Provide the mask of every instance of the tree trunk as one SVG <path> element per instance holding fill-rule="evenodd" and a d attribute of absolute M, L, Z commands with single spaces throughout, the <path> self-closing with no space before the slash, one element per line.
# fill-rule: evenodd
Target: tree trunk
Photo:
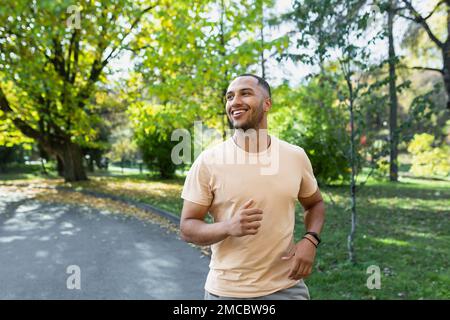
<path fill-rule="evenodd" d="M 42 170 L 42 174 L 44 175 L 48 175 L 48 173 L 46 169 L 44 161 L 45 159 L 42 157 L 40 157 L 41 166 Z"/>
<path fill-rule="evenodd" d="M 87 180 L 87 176 L 85 170 L 83 166 L 83 158 L 82 154 L 81 149 L 77 144 L 70 142 L 66 142 L 65 144 L 55 147 L 55 153 L 57 154 L 57 158 L 61 161 L 62 167 L 62 171 L 64 178 L 66 182 L 70 182 Z"/>
<path fill-rule="evenodd" d="M 64 177 L 64 166 L 63 161 L 57 154 L 56 158 L 57 162 L 57 170 L 58 174 L 60 177 Z"/>
<path fill-rule="evenodd" d="M 349 261 L 352 263 L 356 262 L 354 247 L 354 241 L 357 221 L 356 220 L 356 183 L 355 179 L 356 173 L 356 164 L 355 141 L 354 116 L 354 95 L 353 86 L 351 82 L 350 75 L 348 75 L 346 80 L 349 92 L 349 102 L 350 124 L 350 135 L 351 139 L 350 144 L 351 147 L 350 152 L 351 174 L 350 194 L 351 198 L 351 226 L 350 233 L 347 239 L 347 244 L 349 257 Z"/>
<path fill-rule="evenodd" d="M 261 50 L 260 54 L 261 60 L 261 74 L 263 79 L 266 79 L 265 57 L 264 54 L 265 49 L 264 30 L 264 4 L 265 3 L 261 2 L 261 15 L 260 34 Z"/>
<path fill-rule="evenodd" d="M 43 176 L 44 175 L 48 175 L 48 172 L 45 166 L 45 162 L 48 161 L 48 155 L 39 143 L 38 142 L 38 147 L 40 159 L 42 171 Z"/>
<path fill-rule="evenodd" d="M 446 8 L 447 14 L 446 18 L 447 28 L 447 38 L 445 42 L 443 44 L 443 51 L 442 49 L 443 57 L 443 78 L 446 90 L 447 96 L 447 109 L 450 110 L 450 50 L 450 6 L 447 0 L 446 4 Z"/>
<path fill-rule="evenodd" d="M 222 131 L 222 139 L 225 141 L 227 134 L 228 129 L 232 129 L 234 128 L 225 110 L 225 106 L 223 100 L 227 91 L 229 83 L 228 74 L 229 73 L 228 69 L 225 69 L 222 80 L 223 81 L 221 85 L 222 89 L 221 95 L 218 100 L 222 102 L 219 104 L 220 108 L 219 116 L 221 117 Z M 224 0 L 220 0 L 220 16 L 219 31 L 220 43 L 219 54 L 222 58 L 222 62 L 225 63 L 226 57 L 227 55 L 225 35 L 225 25 L 226 11 L 225 4 Z"/>
<path fill-rule="evenodd" d="M 87 165 L 87 168 L 89 172 L 94 172 L 94 160 L 92 156 L 92 154 L 89 158 Z"/>
<path fill-rule="evenodd" d="M 389 84 L 390 106 L 390 115 L 389 119 L 390 127 L 390 181 L 394 182 L 398 182 L 398 143 L 397 120 L 398 103 L 396 85 L 396 56 L 394 44 L 393 26 L 395 13 L 393 1 L 390 1 L 390 7 L 388 13 L 388 27 L 389 49 Z"/>
<path fill-rule="evenodd" d="M 448 48 L 450 45 L 446 43 L 444 50 L 442 51 L 443 57 L 443 66 L 444 64 L 443 73 L 443 79 L 447 95 L 447 109 L 449 109 L 450 111 L 450 49 Z"/>

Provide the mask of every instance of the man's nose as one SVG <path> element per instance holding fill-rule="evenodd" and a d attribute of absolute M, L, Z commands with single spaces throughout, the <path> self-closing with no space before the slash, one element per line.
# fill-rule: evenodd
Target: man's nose
<path fill-rule="evenodd" d="M 241 95 L 235 95 L 231 101 L 230 102 L 231 107 L 233 107 L 238 106 L 242 104 L 242 100 L 240 96 Z"/>

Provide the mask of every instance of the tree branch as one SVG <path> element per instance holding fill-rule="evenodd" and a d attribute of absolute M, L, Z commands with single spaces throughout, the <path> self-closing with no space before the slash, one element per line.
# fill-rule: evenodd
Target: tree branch
<path fill-rule="evenodd" d="M 77 36 L 74 46 L 74 52 L 73 54 L 74 58 L 72 75 L 70 76 L 69 81 L 70 83 L 74 84 L 75 82 L 76 77 L 78 69 L 79 53 L 79 40 L 80 42 L 79 36 Z"/>
<path fill-rule="evenodd" d="M 109 60 L 119 48 L 123 48 L 122 45 L 124 41 L 131 33 L 139 22 L 144 14 L 156 7 L 156 4 L 154 5 L 149 6 L 140 12 L 138 16 L 132 23 L 129 29 L 128 30 L 122 38 L 117 46 L 111 50 L 110 54 L 102 61 L 102 65 L 106 65 L 109 61 Z"/>
<path fill-rule="evenodd" d="M 414 17 L 415 18 L 409 17 L 407 17 L 403 15 L 399 15 L 405 18 L 414 21 L 422 26 L 430 38 L 439 48 L 443 49 L 444 47 L 444 43 L 442 42 L 435 36 L 430 27 L 426 21 L 415 8 L 414 8 L 409 0 L 402 0 L 410 12 Z"/>
<path fill-rule="evenodd" d="M 29 137 L 37 140 L 41 140 L 42 136 L 39 131 L 36 130 L 30 126 L 24 121 L 20 118 L 14 117 L 12 120 L 15 126 L 25 135 Z M 0 110 L 1 110 L 6 114 L 14 114 L 14 110 L 11 108 L 8 100 L 1 87 L 0 85 Z"/>
<path fill-rule="evenodd" d="M 68 52 L 66 60 L 67 64 L 66 68 L 67 72 L 67 77 L 69 81 L 72 77 L 71 73 L 72 65 L 71 61 L 72 57 L 72 53 L 73 53 L 75 57 L 76 44 L 78 35 L 78 30 L 75 28 L 73 32 L 69 43 Z M 73 72 L 76 72 L 75 67 L 74 68 Z"/>
<path fill-rule="evenodd" d="M 65 61 L 62 47 L 60 42 L 58 38 L 54 37 L 52 40 L 54 49 L 53 53 L 54 57 L 49 58 L 58 74 L 64 79 L 67 80 L 67 75 L 65 67 Z"/>
<path fill-rule="evenodd" d="M 145 46 L 141 46 L 136 48 L 131 48 L 128 46 L 123 46 L 122 49 L 125 50 L 131 51 L 131 52 L 135 53 L 135 54 L 144 49 L 150 48 L 153 46 L 151 45 L 143 45 Z"/>
<path fill-rule="evenodd" d="M 156 7 L 156 3 L 142 10 L 136 18 L 132 23 L 130 27 L 124 35 L 117 46 L 111 49 L 111 51 L 105 59 L 101 61 L 101 57 L 102 57 L 107 47 L 104 43 L 100 42 L 98 53 L 98 58 L 95 59 L 92 65 L 88 82 L 84 88 L 80 92 L 78 96 L 79 100 L 79 105 L 81 108 L 84 104 L 85 99 L 89 98 L 91 88 L 94 83 L 98 81 L 99 78 L 104 67 L 108 64 L 110 60 L 113 56 L 117 49 L 121 49 L 123 42 L 127 37 L 133 30 L 139 22 L 144 14 Z M 106 28 L 106 27 L 102 29 L 106 32 Z"/>
<path fill-rule="evenodd" d="M 425 18 L 424 16 L 424 20 L 428 20 L 436 11 L 441 5 L 447 2 L 448 5 L 449 0 L 441 0 L 433 9 Z"/>
<path fill-rule="evenodd" d="M 444 74 L 444 71 L 442 69 L 427 67 L 413 66 L 415 67 L 407 67 L 410 69 L 420 70 L 429 71 L 438 72 L 442 74 Z"/>

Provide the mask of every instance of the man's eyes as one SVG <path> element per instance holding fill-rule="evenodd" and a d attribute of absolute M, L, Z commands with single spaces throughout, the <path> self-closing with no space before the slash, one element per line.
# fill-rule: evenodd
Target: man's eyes
<path fill-rule="evenodd" d="M 227 95 L 226 98 L 226 100 L 232 100 L 234 97 L 234 95 Z M 251 95 L 251 92 L 244 92 L 243 91 L 242 96 L 247 96 Z"/>

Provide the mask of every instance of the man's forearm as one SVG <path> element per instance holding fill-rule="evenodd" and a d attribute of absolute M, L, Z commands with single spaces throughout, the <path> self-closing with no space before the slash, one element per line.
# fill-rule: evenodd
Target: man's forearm
<path fill-rule="evenodd" d="M 320 201 L 317 203 L 306 211 L 305 210 L 304 217 L 304 221 L 305 227 L 307 231 L 311 231 L 320 234 L 321 231 L 324 224 L 325 218 L 325 206 L 323 201 Z"/>
<path fill-rule="evenodd" d="M 210 245 L 221 241 L 225 239 L 229 236 L 228 229 L 227 221 L 218 222 L 209 224 L 205 222 L 198 219 L 184 219 L 181 225 L 181 233 L 183 240 L 198 245 Z"/>

